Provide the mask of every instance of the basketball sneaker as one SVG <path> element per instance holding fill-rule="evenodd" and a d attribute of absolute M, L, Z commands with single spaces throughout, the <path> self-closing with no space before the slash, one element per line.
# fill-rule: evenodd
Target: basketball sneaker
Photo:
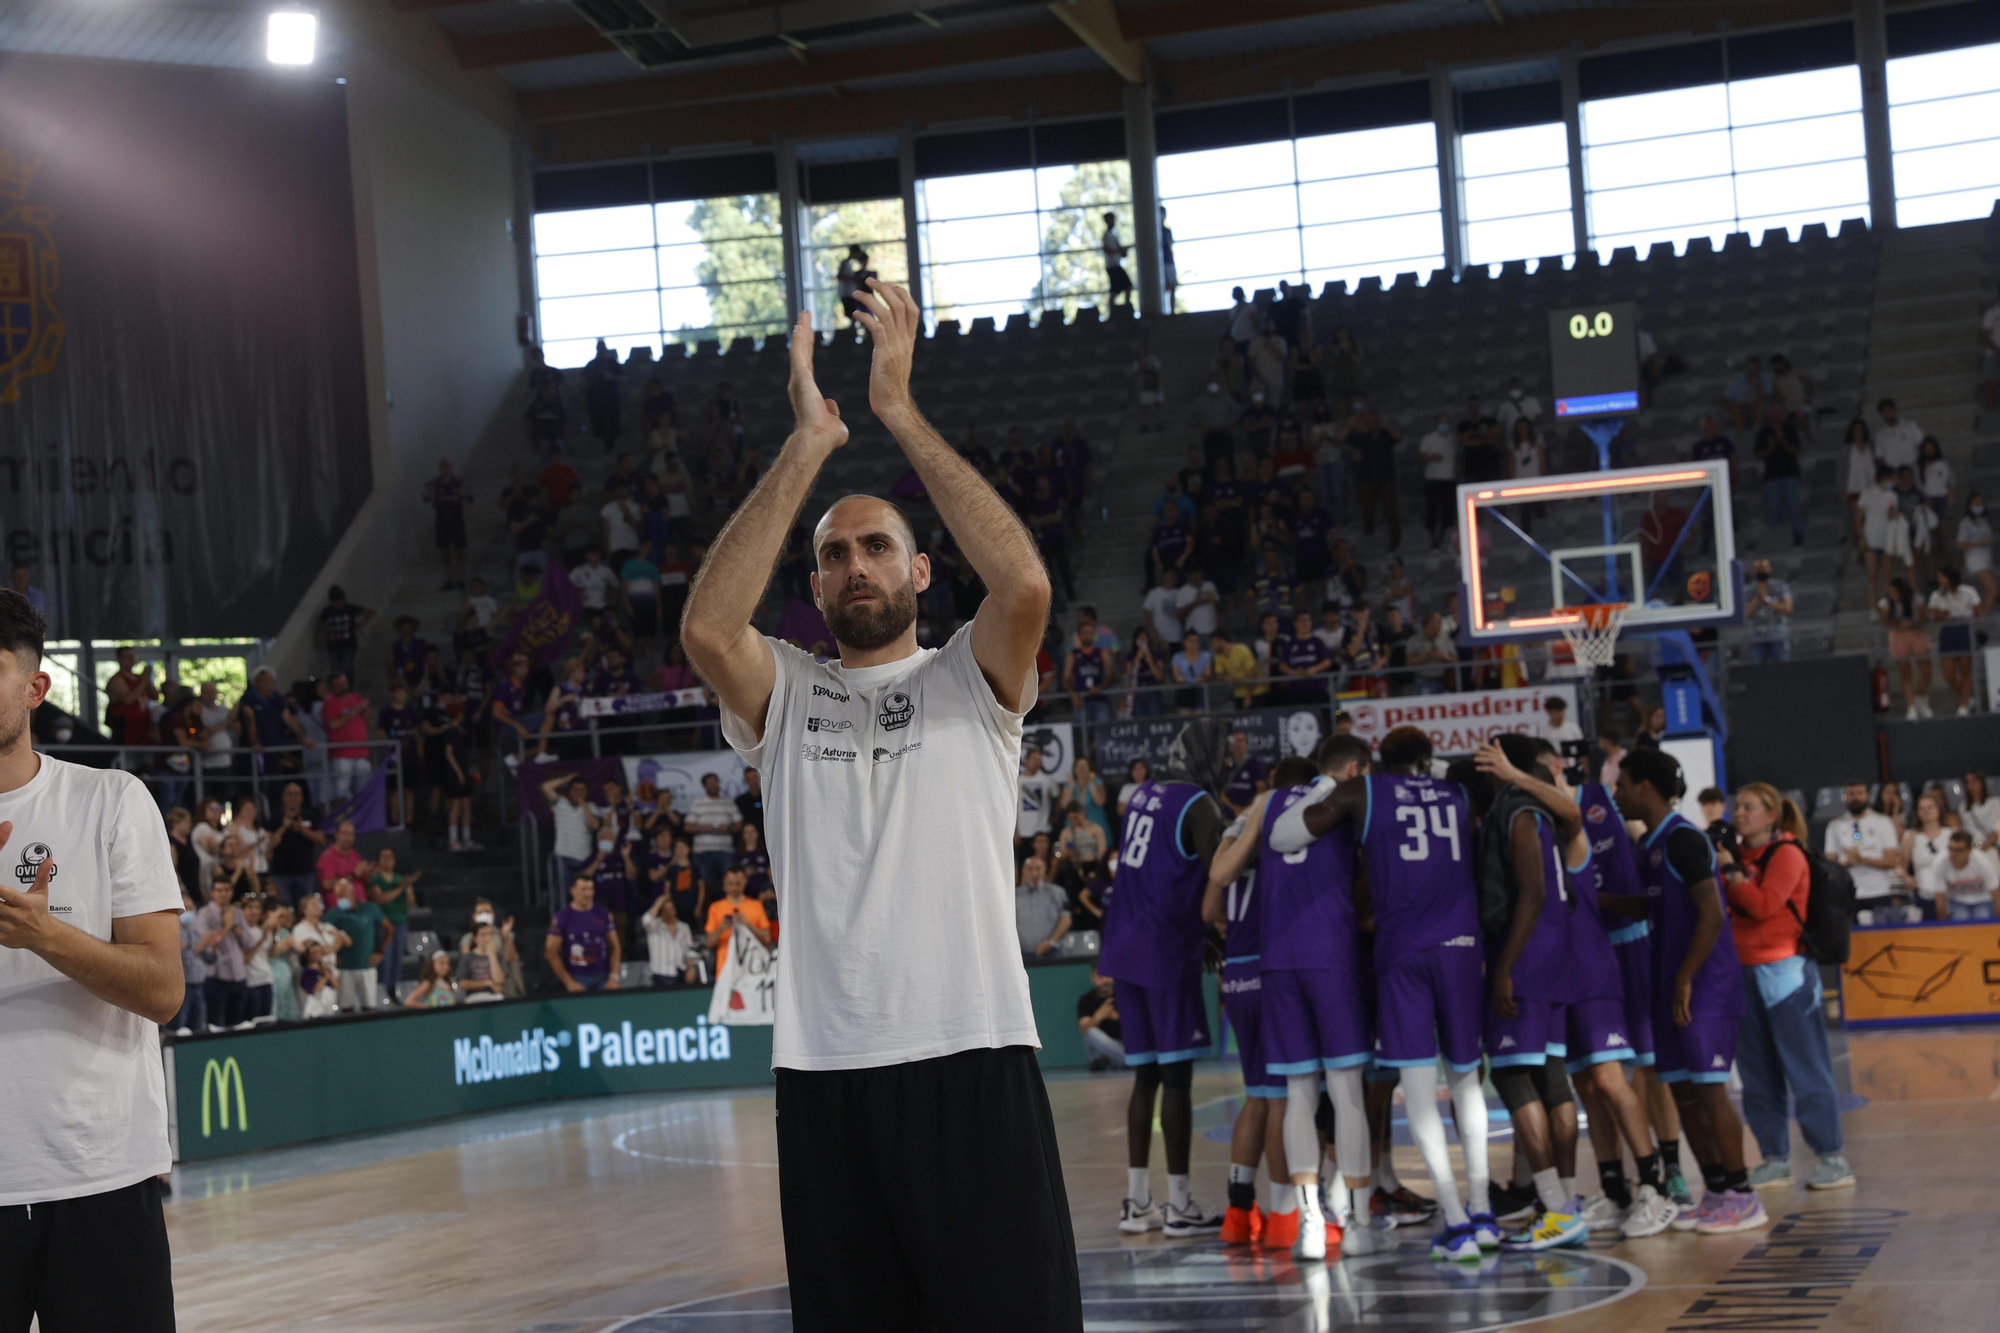
<path fill-rule="evenodd" d="M 1490 1213 L 1471 1214 L 1470 1223 L 1474 1230 L 1475 1237 L 1482 1251 L 1494 1251 L 1501 1246 L 1502 1234 L 1496 1218 Z"/>
<path fill-rule="evenodd" d="M 1688 1220 L 1697 1209 L 1685 1177 L 1677 1171 L 1665 1177 L 1663 1196 L 1678 1208 L 1678 1215 L 1673 1225 L 1675 1230 L 1692 1230 L 1693 1222 Z"/>
<path fill-rule="evenodd" d="M 1618 1227 L 1625 1212 L 1606 1195 L 1600 1194 L 1591 1198 L 1584 1206 L 1581 1215 L 1588 1226 L 1594 1229 Z"/>
<path fill-rule="evenodd" d="M 1834 1190 L 1854 1187 L 1856 1180 L 1844 1155 L 1834 1154 L 1820 1159 L 1808 1181 L 1808 1188 L 1814 1190 Z"/>
<path fill-rule="evenodd" d="M 1255 1203 L 1247 1210 L 1232 1205 L 1226 1209 L 1220 1232 L 1220 1242 L 1230 1245 L 1250 1245 L 1256 1243 L 1265 1226 L 1263 1215 Z"/>
<path fill-rule="evenodd" d="M 1432 1246 L 1430 1253 L 1432 1259 L 1476 1263 L 1481 1259 L 1481 1250 L 1474 1225 L 1469 1223 L 1464 1225 L 1447 1227 Z"/>
<path fill-rule="evenodd" d="M 1208 1214 L 1198 1200 L 1191 1197 L 1185 1208 L 1179 1208 L 1170 1203 L 1165 1206 L 1163 1229 L 1165 1235 L 1180 1238 L 1216 1234 L 1222 1230 L 1225 1220 L 1223 1214 Z"/>
<path fill-rule="evenodd" d="M 1162 1228 L 1164 1207 L 1155 1200 L 1142 1205 L 1128 1198 L 1123 1201 L 1119 1231 L 1129 1234 L 1138 1234 Z"/>
<path fill-rule="evenodd" d="M 1417 1195 L 1406 1187 L 1401 1186 L 1387 1194 L 1377 1191 L 1370 1198 L 1370 1212 L 1375 1219 L 1385 1219 L 1388 1226 L 1406 1226 L 1419 1225 L 1430 1221 L 1437 1213 L 1437 1204 L 1433 1201 Z"/>
<path fill-rule="evenodd" d="M 1760 1199 L 1753 1190 L 1720 1192 L 1717 1196 L 1717 1204 L 1707 1217 L 1697 1224 L 1697 1233 L 1710 1235 L 1732 1234 L 1761 1228 L 1768 1225 L 1769 1219 Z"/>
<path fill-rule="evenodd" d="M 1307 1260 L 1324 1260 L 1326 1256 L 1328 1236 L 1323 1215 L 1316 1213 L 1306 1214 L 1302 1209 L 1298 1215 L 1298 1234 L 1291 1252 L 1295 1258 Z"/>
<path fill-rule="evenodd" d="M 1535 1191 L 1531 1188 L 1518 1188 L 1511 1185 L 1493 1185 L 1490 1191 L 1490 1201 L 1493 1214 L 1502 1226 L 1518 1226 L 1531 1221 L 1537 1211 L 1538 1203 Z"/>
<path fill-rule="evenodd" d="M 1789 1161 L 1766 1159 L 1749 1171 L 1749 1183 L 1754 1188 L 1789 1186 L 1794 1182 Z"/>
<path fill-rule="evenodd" d="M 1341 1249 L 1343 1257 L 1356 1257 L 1389 1252 L 1395 1249 L 1395 1243 L 1386 1227 L 1379 1226 L 1370 1221 L 1356 1218 L 1351 1220 L 1342 1240 Z"/>
<path fill-rule="evenodd" d="M 1680 1214 L 1680 1209 L 1650 1185 L 1640 1185 L 1632 1207 L 1627 1213 L 1619 1229 L 1624 1238 L 1640 1238 L 1655 1235 L 1667 1229 Z"/>
<path fill-rule="evenodd" d="M 1701 1200 L 1691 1208 L 1682 1208 L 1672 1224 L 1672 1228 L 1677 1231 L 1695 1231 L 1711 1215 L 1720 1202 L 1722 1191 L 1716 1190 L 1706 1192 Z"/>
<path fill-rule="evenodd" d="M 1256 1243 L 1266 1250 L 1289 1252 L 1297 1242 L 1299 1229 L 1299 1214 L 1295 1209 L 1289 1212 L 1263 1214 L 1263 1226 Z"/>
<path fill-rule="evenodd" d="M 1507 1237 L 1502 1243 L 1502 1248 L 1511 1251 L 1537 1251 L 1583 1243 L 1588 1238 L 1589 1228 L 1581 1216 L 1581 1200 L 1573 1198 L 1562 1212 L 1543 1212 L 1532 1226 Z"/>

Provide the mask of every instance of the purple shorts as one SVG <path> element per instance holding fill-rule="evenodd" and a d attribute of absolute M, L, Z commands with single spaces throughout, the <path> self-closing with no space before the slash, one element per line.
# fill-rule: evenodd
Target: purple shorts
<path fill-rule="evenodd" d="M 1627 1029 L 1625 1004 L 1622 998 L 1594 998 L 1575 1002 L 1567 1007 L 1567 1053 L 1566 1068 L 1572 1075 L 1589 1066 L 1610 1061 L 1629 1061 L 1635 1058 Z"/>
<path fill-rule="evenodd" d="M 1734 1057 L 1740 1017 L 1728 1015 L 1693 1014 L 1691 1024 L 1684 1028 L 1675 1023 L 1670 1011 L 1663 1006 L 1654 1012 L 1654 1035 L 1658 1078 L 1663 1082 L 1726 1083 Z"/>
<path fill-rule="evenodd" d="M 1326 969 L 1269 969 L 1263 973 L 1264 1049 L 1268 1073 L 1281 1080 L 1292 1075 L 1315 1074 L 1324 1069 L 1359 1068 L 1370 1063 L 1372 1056 L 1365 1003 L 1356 973 Z"/>
<path fill-rule="evenodd" d="M 1288 1094 L 1284 1078 L 1274 1078 L 1266 1069 L 1262 975 L 1254 964 L 1225 963 L 1221 978 L 1221 1003 L 1228 1023 L 1235 1036 L 1247 1097 L 1283 1098 Z"/>
<path fill-rule="evenodd" d="M 1481 1057 L 1481 1017 L 1483 1001 L 1483 959 L 1478 947 L 1443 944 L 1411 955 L 1378 976 L 1375 1058 L 1379 1065 L 1397 1068 L 1434 1065 L 1441 1051 L 1453 1069 L 1461 1072 L 1478 1067 Z"/>
<path fill-rule="evenodd" d="M 1492 1066 L 1496 1068 L 1518 1065 L 1542 1065 L 1551 1057 L 1560 1059 L 1567 1055 L 1565 1005 L 1559 1002 L 1516 996 L 1517 1013 L 1512 1019 L 1504 1019 L 1489 1009 L 1486 1015 L 1485 1047 Z"/>
<path fill-rule="evenodd" d="M 1622 1033 L 1629 1041 L 1636 1065 L 1649 1066 L 1655 1062 L 1655 1046 L 1653 1028 L 1653 1009 L 1651 940 L 1642 932 L 1635 938 L 1613 944 L 1621 969 L 1626 1026 Z"/>
<path fill-rule="evenodd" d="M 1114 996 L 1119 1013 L 1127 1066 L 1190 1061 L 1209 1053 L 1212 1042 L 1198 965 L 1174 985 L 1150 986 L 1118 980 L 1114 982 Z"/>

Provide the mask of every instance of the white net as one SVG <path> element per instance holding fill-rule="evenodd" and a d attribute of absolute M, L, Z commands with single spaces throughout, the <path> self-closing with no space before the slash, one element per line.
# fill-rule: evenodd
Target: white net
<path fill-rule="evenodd" d="M 1578 666 L 1590 669 L 1610 667 L 1615 660 L 1617 639 L 1628 609 L 1626 603 L 1598 603 L 1577 606 L 1578 620 L 1561 627 L 1562 636 L 1569 645 Z"/>

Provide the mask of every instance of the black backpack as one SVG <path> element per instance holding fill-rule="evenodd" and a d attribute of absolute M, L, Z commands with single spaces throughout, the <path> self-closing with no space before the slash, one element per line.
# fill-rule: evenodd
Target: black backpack
<path fill-rule="evenodd" d="M 1788 899 L 1786 909 L 1800 922 L 1802 951 L 1816 962 L 1843 966 L 1850 958 L 1851 930 L 1855 915 L 1856 892 L 1849 868 L 1829 860 L 1810 846 L 1795 841 L 1789 844 L 1802 852 L 1808 864 L 1809 880 L 1806 910 L 1803 917 Z M 1788 844 L 1774 841 L 1754 863 L 1759 873 L 1778 848 Z"/>

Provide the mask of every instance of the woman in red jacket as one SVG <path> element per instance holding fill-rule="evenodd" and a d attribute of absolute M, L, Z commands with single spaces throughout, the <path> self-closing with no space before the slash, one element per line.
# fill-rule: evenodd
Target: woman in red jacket
<path fill-rule="evenodd" d="M 1734 818 L 1742 843 L 1740 857 L 1718 850 L 1736 950 L 1745 973 L 1745 1009 L 1738 1038 L 1737 1065 L 1743 1084 L 1743 1111 L 1766 1159 L 1750 1173 L 1753 1186 L 1790 1185 L 1788 1094 L 1796 1103 L 1801 1132 L 1819 1160 L 1807 1184 L 1812 1189 L 1848 1188 L 1856 1182 L 1842 1153 L 1842 1129 L 1821 1002 L 1818 969 L 1801 951 L 1811 867 L 1800 845 L 1807 840 L 1807 826 L 1796 805 L 1767 783 L 1752 783 L 1737 791 Z"/>

